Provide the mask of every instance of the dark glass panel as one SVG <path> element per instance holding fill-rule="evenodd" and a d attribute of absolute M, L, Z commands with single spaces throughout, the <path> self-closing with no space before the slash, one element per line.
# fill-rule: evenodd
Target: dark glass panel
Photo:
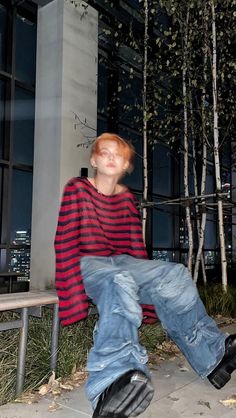
<path fill-rule="evenodd" d="M 24 244 L 28 244 L 30 241 L 31 221 L 32 201 L 32 173 L 17 170 L 13 170 L 12 187 L 12 194 L 11 198 L 12 203 L 11 208 L 11 242 Z M 21 239 L 19 242 L 19 233 L 21 235 Z M 21 230 L 22 236 L 20 233 Z"/>
<path fill-rule="evenodd" d="M 107 120 L 102 119 L 98 118 L 97 123 L 97 134 L 98 136 L 105 132 L 107 132 Z"/>
<path fill-rule="evenodd" d="M 136 130 L 141 130 L 142 126 L 142 94 L 141 96 L 142 88 L 142 79 L 135 76 L 132 71 L 132 68 L 130 68 L 130 72 L 124 71 L 122 68 L 120 71 L 120 75 L 118 89 L 119 107 L 118 112 L 119 110 L 119 121 L 128 125 Z"/>
<path fill-rule="evenodd" d="M 2 222 L 2 205 L 3 195 L 2 197 L 3 193 L 3 169 L 0 165 L 0 215 L 1 213 L 0 220 L 0 241 L 1 243 L 1 238 Z"/>
<path fill-rule="evenodd" d="M 9 270 L 17 272 L 21 272 L 20 273 L 18 277 L 18 281 L 27 280 L 25 281 L 29 280 L 30 264 L 30 248 L 15 248 L 10 250 L 10 255 Z M 21 233 L 22 237 L 22 242 L 19 242 L 19 244 L 24 243 L 23 240 L 25 239 L 22 235 L 27 235 L 27 231 L 18 231 Z M 18 234 L 18 238 L 20 236 L 19 232 Z"/>
<path fill-rule="evenodd" d="M 26 82 L 30 84 L 34 84 L 35 80 L 36 56 L 36 24 L 17 14 L 16 21 L 16 78 L 22 81 Z"/>
<path fill-rule="evenodd" d="M 14 128 L 13 151 L 13 161 L 19 163 L 31 165 L 33 164 L 34 136 L 34 107 L 35 103 L 33 94 L 22 89 L 16 88 L 15 95 L 14 118 Z"/>
<path fill-rule="evenodd" d="M 231 159 L 231 142 L 229 138 L 228 140 L 224 141 L 223 146 L 222 146 L 220 151 L 221 153 L 221 161 L 222 165 L 227 166 L 225 167 L 230 167 Z"/>
<path fill-rule="evenodd" d="M 6 10 L 0 3 L 0 69 L 4 70 L 6 66 L 6 30 L 7 24 L 6 26 L 6 21 L 7 15 Z"/>
<path fill-rule="evenodd" d="M 0 158 L 3 158 L 3 153 L 4 135 L 4 97 L 4 83 L 1 79 L 0 81 Z"/>
<path fill-rule="evenodd" d="M 166 262 L 171 262 L 173 261 L 174 253 L 173 251 L 161 250 L 153 250 L 152 255 L 152 259 L 159 260 L 168 261 Z"/>
<path fill-rule="evenodd" d="M 206 250 L 211 249 L 215 249 L 217 246 L 217 233 L 216 235 L 217 224 L 215 220 L 214 219 L 213 215 L 207 215 L 207 219 L 205 232 L 204 247 Z"/>
<path fill-rule="evenodd" d="M 217 254 L 216 252 L 212 250 L 207 250 L 209 251 L 204 251 L 204 255 L 205 263 L 208 270 L 210 265 L 211 266 L 213 267 L 216 264 L 218 260 L 217 259 Z"/>
<path fill-rule="evenodd" d="M 106 62 L 99 62 L 98 67 L 98 112 L 103 114 L 107 113 L 108 99 L 108 70 L 106 64 Z"/>
<path fill-rule="evenodd" d="M 139 10 L 140 8 L 140 0 L 127 0 L 127 3 L 132 7 L 135 9 Z"/>
<path fill-rule="evenodd" d="M 161 194 L 163 195 L 170 196 L 172 193 L 172 173 L 171 166 L 172 168 L 171 161 L 171 150 L 167 147 L 159 144 L 155 145 L 152 153 L 153 157 L 153 193 Z"/>
<path fill-rule="evenodd" d="M 173 245 L 173 217 L 174 213 L 172 208 L 160 205 L 160 210 L 157 204 L 157 209 L 153 209 L 153 227 L 152 232 L 153 236 L 153 240 L 152 244 L 154 248 L 162 247 L 163 248 L 171 248 Z"/>
<path fill-rule="evenodd" d="M 118 134 L 126 140 L 131 142 L 133 145 L 135 149 L 136 154 L 135 155 L 134 165 L 134 169 L 131 173 L 126 175 L 123 180 L 124 180 L 124 182 L 127 186 L 136 190 L 141 191 L 143 187 L 143 162 L 142 158 L 143 152 L 143 146 L 142 137 L 139 135 L 125 128 L 120 126 L 118 129 Z"/>

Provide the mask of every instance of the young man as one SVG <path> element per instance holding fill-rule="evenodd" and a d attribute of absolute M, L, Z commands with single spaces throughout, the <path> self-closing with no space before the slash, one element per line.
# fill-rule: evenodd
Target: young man
<path fill-rule="evenodd" d="M 95 176 L 91 178 L 74 178 L 69 181 L 65 188 L 61 205 L 55 242 L 56 258 L 56 286 L 59 298 L 60 318 L 63 325 L 71 324 L 87 316 L 88 296 L 96 304 L 99 314 L 99 320 L 94 331 L 94 345 L 89 354 L 88 365 L 89 376 L 86 386 L 87 395 L 94 409 L 93 418 L 103 417 L 120 418 L 139 415 L 147 408 L 153 396 L 153 389 L 147 364 L 147 352 L 138 342 L 138 329 L 143 319 L 141 305 L 152 305 L 168 334 L 179 347 L 195 371 L 203 378 L 207 377 L 214 386 L 219 389 L 227 383 L 236 367 L 236 335 L 226 336 L 217 327 L 214 321 L 208 316 L 188 271 L 182 264 L 172 263 L 148 259 L 142 237 L 142 227 L 136 199 L 126 186 L 118 183 L 126 171 L 131 171 L 134 154 L 132 146 L 115 134 L 105 133 L 96 139 L 91 152 L 91 164 L 95 170 Z"/>

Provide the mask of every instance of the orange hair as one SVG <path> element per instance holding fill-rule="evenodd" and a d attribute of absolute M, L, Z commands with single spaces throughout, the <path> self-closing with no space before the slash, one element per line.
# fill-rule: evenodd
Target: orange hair
<path fill-rule="evenodd" d="M 135 153 L 134 147 L 129 143 L 124 140 L 124 139 L 117 135 L 112 133 L 104 133 L 99 136 L 96 139 L 92 146 L 91 151 L 91 156 L 95 154 L 99 154 L 100 150 L 100 142 L 103 141 L 112 141 L 116 142 L 119 148 L 119 150 L 123 156 L 129 163 L 129 167 L 127 171 L 131 172 L 133 168 L 133 164 Z"/>

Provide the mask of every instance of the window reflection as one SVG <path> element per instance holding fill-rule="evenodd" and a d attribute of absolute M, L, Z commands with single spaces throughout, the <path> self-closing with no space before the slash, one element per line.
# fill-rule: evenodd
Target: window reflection
<path fill-rule="evenodd" d="M 120 76 L 118 88 L 119 108 L 119 120 L 127 124 L 137 130 L 141 128 L 142 118 L 142 98 L 141 94 L 142 90 L 142 79 L 137 77 L 133 75 L 132 68 L 130 68 L 130 73 L 121 69 L 119 76 Z"/>
<path fill-rule="evenodd" d="M 34 95 L 31 93 L 18 88 L 17 87 L 15 92 L 14 121 L 14 130 L 13 153 L 13 158 L 14 162 L 16 162 L 31 165 L 33 164 L 34 134 Z"/>
<path fill-rule="evenodd" d="M 118 134 L 125 139 L 133 144 L 136 153 L 135 158 L 134 165 L 134 169 L 132 173 L 128 174 L 124 177 L 124 182 L 127 186 L 136 190 L 142 190 L 143 186 L 143 161 L 142 157 L 143 153 L 143 146 L 142 137 L 132 131 L 120 126 L 118 129 Z"/>
<path fill-rule="evenodd" d="M 28 172 L 24 172 L 19 170 L 13 170 L 12 189 L 12 194 L 11 199 L 12 203 L 11 208 L 11 226 L 10 224 L 11 232 L 11 242 L 14 242 L 16 239 L 18 231 L 27 231 L 24 239 L 30 239 L 31 221 L 32 199 L 32 173 Z"/>
<path fill-rule="evenodd" d="M 16 78 L 26 82 L 30 84 L 34 84 L 35 79 L 36 57 L 36 23 L 32 22 L 21 16 L 17 14 L 16 21 Z"/>
<path fill-rule="evenodd" d="M 164 208 L 163 206 L 163 209 L 153 209 L 153 227 L 152 231 L 153 237 L 153 241 L 152 243 L 153 247 L 161 247 L 168 248 L 173 247 L 173 214 L 171 210 L 171 208 Z"/>
<path fill-rule="evenodd" d="M 6 66 L 6 18 L 7 16 L 5 8 L 1 5 L 0 6 L 0 69 L 4 70 Z"/>
<path fill-rule="evenodd" d="M 171 153 L 172 151 L 167 147 L 157 143 L 154 147 L 152 154 L 153 156 L 153 193 L 156 193 L 169 196 L 172 194 L 172 178 Z"/>
<path fill-rule="evenodd" d="M 3 152 L 4 134 L 4 85 L 3 81 L 0 80 L 0 158 L 3 158 Z"/>
<path fill-rule="evenodd" d="M 15 272 L 20 272 L 18 277 L 18 281 L 28 281 L 29 279 L 30 267 L 30 248 L 18 248 L 16 247 L 10 251 L 10 255 L 9 270 Z M 24 244 L 25 239 L 25 235 L 27 239 L 28 242 L 30 238 L 28 235 L 28 231 L 17 231 L 14 242 L 15 246 Z M 23 241 L 21 238 L 22 235 Z"/>

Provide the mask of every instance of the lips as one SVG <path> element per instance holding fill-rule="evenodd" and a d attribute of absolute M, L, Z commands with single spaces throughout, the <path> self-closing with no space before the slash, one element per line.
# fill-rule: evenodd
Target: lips
<path fill-rule="evenodd" d="M 113 168 L 117 167 L 116 166 L 115 164 L 111 163 L 110 163 L 106 165 L 106 167 Z"/>

